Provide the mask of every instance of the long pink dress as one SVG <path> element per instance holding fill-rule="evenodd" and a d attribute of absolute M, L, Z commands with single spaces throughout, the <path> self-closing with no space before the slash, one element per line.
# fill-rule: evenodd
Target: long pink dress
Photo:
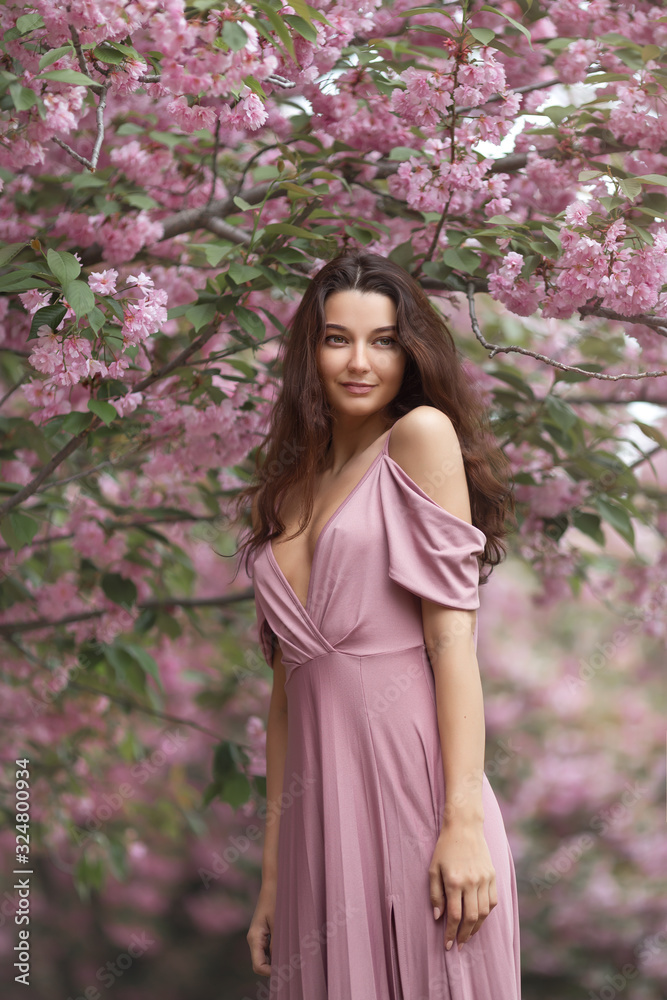
<path fill-rule="evenodd" d="M 446 799 L 433 676 L 424 641 L 420 598 L 462 609 L 479 608 L 477 555 L 486 544 L 483 532 L 437 505 L 388 454 L 389 434 L 382 449 L 359 482 L 326 523 L 317 541 L 305 609 L 277 564 L 269 542 L 251 560 L 260 642 L 268 664 L 272 665 L 274 635 L 279 641 L 285 666 L 288 709 L 288 742 L 278 843 L 278 878 L 270 979 L 262 978 L 262 996 L 274 1000 L 520 1000 L 519 914 L 514 866 L 499 805 L 485 774 L 483 782 L 484 832 L 496 873 L 498 904 L 460 952 L 456 943 L 448 953 L 444 947 L 445 917 L 435 922 L 429 895 L 428 869 L 443 818 Z"/>

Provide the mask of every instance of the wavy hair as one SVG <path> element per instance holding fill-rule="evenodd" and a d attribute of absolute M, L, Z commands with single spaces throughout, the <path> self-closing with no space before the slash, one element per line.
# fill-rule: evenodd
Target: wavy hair
<path fill-rule="evenodd" d="M 396 306 L 397 337 L 407 355 L 402 385 L 386 411 L 393 421 L 419 405 L 427 404 L 447 413 L 457 433 L 463 457 L 470 499 L 472 523 L 484 532 L 487 542 L 478 562 L 491 568 L 479 583 L 486 582 L 494 566 L 506 556 L 507 515 L 515 510 L 511 468 L 493 433 L 486 407 L 461 364 L 463 359 L 442 316 L 437 312 L 418 283 L 402 267 L 378 254 L 358 250 L 344 252 L 324 265 L 309 283 L 281 346 L 282 385 L 271 411 L 269 429 L 255 455 L 255 482 L 241 491 L 235 499 L 236 514 L 256 498 L 257 522 L 240 546 L 246 550 L 245 567 L 247 573 L 250 553 L 286 530 L 278 509 L 287 492 L 298 486 L 302 499 L 302 515 L 291 539 L 302 533 L 312 517 L 315 477 L 325 469 L 332 438 L 333 417 L 317 368 L 316 353 L 325 336 L 325 300 L 334 292 L 353 290 L 378 293 L 390 297 Z"/>

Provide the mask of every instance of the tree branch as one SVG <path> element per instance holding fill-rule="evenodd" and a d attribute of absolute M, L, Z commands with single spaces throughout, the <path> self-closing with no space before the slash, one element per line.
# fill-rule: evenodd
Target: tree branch
<path fill-rule="evenodd" d="M 104 123 L 104 111 L 106 104 L 110 83 L 99 85 L 101 88 L 100 98 L 96 110 L 97 132 L 92 154 L 89 160 L 79 154 L 66 143 L 57 137 L 53 136 L 52 140 L 72 156 L 72 157 L 92 171 L 96 169 L 102 145 L 105 130 Z"/>
<path fill-rule="evenodd" d="M 601 307 L 591 307 L 584 305 L 578 310 L 582 319 L 590 315 L 622 322 L 627 323 L 640 324 L 649 327 L 657 332 L 661 336 L 667 337 L 667 318 L 649 316 L 640 314 L 632 316 L 626 316 L 609 309 Z"/>
<path fill-rule="evenodd" d="M 564 364 L 539 353 L 515 345 L 503 346 L 491 344 L 486 341 L 481 331 L 476 315 L 474 299 L 475 287 L 472 282 L 468 284 L 467 293 L 471 326 L 478 340 L 489 352 L 490 359 L 499 353 L 517 353 L 534 358 L 560 370 L 573 372 L 582 374 L 590 378 L 595 378 L 599 380 L 616 381 L 624 379 L 638 379 L 652 377 L 659 377 L 667 375 L 667 370 L 652 372 L 645 372 L 634 374 L 623 374 L 615 375 L 593 372 L 583 368 Z"/>
<path fill-rule="evenodd" d="M 244 246 L 249 246 L 252 241 L 250 234 L 241 229 L 213 216 L 206 218 L 202 217 L 201 226 L 219 237 Z"/>
<path fill-rule="evenodd" d="M 207 598 L 194 598 L 176 597 L 154 598 L 136 602 L 135 607 L 141 610 L 176 606 L 184 608 L 207 607 L 221 607 L 250 600 L 254 597 L 254 588 L 248 588 L 237 593 Z M 80 612 L 53 620 L 42 619 L 0 623 L 0 635 L 10 639 L 14 633 L 23 633 L 44 628 L 53 628 L 75 622 L 92 620 L 110 612 L 113 608 L 101 608 L 85 612 Z"/>
<path fill-rule="evenodd" d="M 187 726 L 215 739 L 219 742 L 224 739 L 223 735 L 212 730 L 193 720 L 163 712 L 124 694 L 96 688 L 78 681 L 71 681 L 67 686 L 74 689 L 104 697 L 122 706 L 160 719 L 174 724 Z"/>
<path fill-rule="evenodd" d="M 50 474 L 67 458 L 83 444 L 89 434 L 100 426 L 102 419 L 94 415 L 91 423 L 81 432 L 70 440 L 39 472 L 32 480 L 0 506 L 0 518 L 31 496 Z M 168 375 L 204 345 L 217 331 L 217 324 L 213 322 L 204 327 L 198 336 L 178 355 L 155 372 L 151 373 L 133 386 L 133 391 L 140 392 Z M 229 349 L 230 354 L 242 348 L 235 347 Z"/>
<path fill-rule="evenodd" d="M 514 94 L 521 95 L 530 92 L 548 88 L 562 83 L 561 79 L 556 78 L 536 84 L 526 85 L 510 90 L 507 95 L 497 93 L 488 98 L 483 104 L 479 105 L 461 107 L 456 109 L 456 115 L 468 114 L 473 111 L 483 108 L 486 104 L 499 102 Z"/>
<path fill-rule="evenodd" d="M 146 526 L 162 524 L 166 525 L 187 522 L 204 523 L 214 521 L 222 515 L 214 514 L 200 515 L 184 513 L 176 516 L 157 517 L 124 522 L 119 520 L 113 521 L 97 521 L 106 531 L 127 530 Z M 34 539 L 21 547 L 22 552 L 32 548 L 48 545 L 75 537 L 75 531 Z M 12 552 L 11 546 L 0 546 L 0 555 Z"/>
<path fill-rule="evenodd" d="M 67 688 L 72 688 L 108 698 L 109 700 L 169 722 L 186 725 L 196 729 L 218 740 L 223 739 L 220 735 L 202 726 L 198 722 L 166 713 L 138 701 L 127 695 L 93 687 L 75 680 L 69 680 L 62 690 L 53 692 L 54 698 L 60 694 Z M 11 636 L 8 641 L 28 660 L 50 674 L 52 672 L 46 663 Z"/>

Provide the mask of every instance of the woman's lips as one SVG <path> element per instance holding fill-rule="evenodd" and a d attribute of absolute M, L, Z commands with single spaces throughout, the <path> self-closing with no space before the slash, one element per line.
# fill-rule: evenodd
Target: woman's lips
<path fill-rule="evenodd" d="M 371 391 L 374 385 L 360 385 L 348 384 L 342 383 L 343 387 L 349 392 L 353 394 L 358 395 L 366 394 Z"/>

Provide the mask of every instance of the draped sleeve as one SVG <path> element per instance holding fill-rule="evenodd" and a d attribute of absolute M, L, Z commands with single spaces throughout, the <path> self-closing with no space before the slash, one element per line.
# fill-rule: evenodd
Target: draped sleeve
<path fill-rule="evenodd" d="M 396 461 L 387 454 L 381 469 L 381 499 L 389 561 L 389 576 L 396 583 L 419 597 L 444 606 L 473 611 L 479 607 L 479 564 L 477 556 L 484 551 L 486 536 L 481 530 L 444 509 L 413 481 Z"/>

